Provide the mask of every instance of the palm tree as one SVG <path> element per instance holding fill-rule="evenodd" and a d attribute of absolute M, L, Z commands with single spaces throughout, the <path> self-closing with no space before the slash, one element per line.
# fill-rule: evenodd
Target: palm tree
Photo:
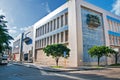
<path fill-rule="evenodd" d="M 6 50 L 4 49 L 9 49 L 10 47 L 9 48 L 10 40 L 13 40 L 13 38 L 9 35 L 6 23 L 8 22 L 4 20 L 5 16 L 1 15 L 0 16 L 0 53 L 2 53 Z"/>

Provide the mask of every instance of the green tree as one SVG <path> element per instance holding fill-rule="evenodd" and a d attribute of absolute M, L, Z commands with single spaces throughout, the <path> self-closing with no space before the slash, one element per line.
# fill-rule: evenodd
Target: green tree
<path fill-rule="evenodd" d="M 88 50 L 88 54 L 89 53 L 91 57 L 97 57 L 98 59 L 98 65 L 99 67 L 100 59 L 101 57 L 106 56 L 107 57 L 111 55 L 109 54 L 113 54 L 116 53 L 112 48 L 105 46 L 94 46 Z"/>
<path fill-rule="evenodd" d="M 60 44 L 54 44 L 50 45 L 47 45 L 43 50 L 47 56 L 53 56 L 51 57 L 55 58 L 56 64 L 56 66 L 58 66 L 59 58 L 62 57 L 68 58 L 69 56 L 70 49 L 65 46 L 66 45 Z M 66 52 L 66 56 L 64 56 L 64 52 Z"/>
<path fill-rule="evenodd" d="M 115 51 L 116 50 L 111 49 L 110 53 L 110 57 L 112 54 L 115 58 L 115 64 L 119 63 L 118 62 L 118 58 L 119 52 Z"/>
<path fill-rule="evenodd" d="M 4 20 L 5 16 L 1 15 L 0 16 L 0 53 L 2 53 L 6 50 L 4 49 L 9 49 L 10 47 L 9 48 L 10 40 L 13 40 L 13 38 L 9 35 L 6 23 L 8 22 Z"/>

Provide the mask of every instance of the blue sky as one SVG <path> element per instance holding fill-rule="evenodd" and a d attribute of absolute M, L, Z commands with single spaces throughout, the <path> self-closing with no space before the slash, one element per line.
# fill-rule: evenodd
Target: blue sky
<path fill-rule="evenodd" d="M 54 10 L 66 2 L 66 0 L 0 0 L 0 14 L 4 14 L 6 17 L 7 22 L 8 20 L 8 28 L 10 33 L 13 37 L 17 36 L 17 35 L 25 30 L 36 22 L 43 17 L 48 14 L 52 11 Z M 118 15 L 120 15 L 120 0 L 85 0 L 88 2 L 95 5 L 100 7 L 108 11 L 110 11 Z"/>

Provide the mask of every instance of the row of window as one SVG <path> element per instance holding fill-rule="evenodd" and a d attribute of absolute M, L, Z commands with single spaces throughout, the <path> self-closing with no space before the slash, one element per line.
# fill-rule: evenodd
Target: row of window
<path fill-rule="evenodd" d="M 120 37 L 115 36 L 111 35 L 109 35 L 110 44 L 113 45 L 120 45 Z"/>
<path fill-rule="evenodd" d="M 115 22 L 111 20 L 108 20 L 109 28 L 109 30 L 116 32 L 120 32 L 120 23 Z"/>
<path fill-rule="evenodd" d="M 37 29 L 36 30 L 36 37 L 38 37 L 45 34 L 57 29 L 64 26 L 68 24 L 68 13 L 66 13 L 54 19 L 42 26 Z"/>
<path fill-rule="evenodd" d="M 35 44 L 36 49 L 46 47 L 44 46 L 56 43 L 64 43 L 68 41 L 68 30 L 65 31 L 60 33 L 58 33 L 54 35 L 52 35 L 43 39 L 39 40 L 36 41 Z"/>
<path fill-rule="evenodd" d="M 20 39 L 16 40 L 18 41 L 13 42 L 13 53 L 19 53 L 20 45 L 19 47 L 20 43 Z"/>

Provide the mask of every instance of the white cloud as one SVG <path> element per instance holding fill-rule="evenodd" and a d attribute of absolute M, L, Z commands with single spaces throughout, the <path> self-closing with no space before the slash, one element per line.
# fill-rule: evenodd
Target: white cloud
<path fill-rule="evenodd" d="M 10 34 L 16 34 L 17 32 L 17 31 L 13 29 L 10 29 L 8 30 Z"/>
<path fill-rule="evenodd" d="M 48 2 L 46 2 L 46 10 L 49 14 L 51 12 L 50 8 L 48 4 Z"/>
<path fill-rule="evenodd" d="M 48 2 L 44 2 L 46 3 L 41 3 L 40 7 L 42 7 L 39 9 L 43 9 L 41 10 L 48 12 L 46 13 L 50 13 L 51 12 L 50 8 L 48 4 Z"/>
<path fill-rule="evenodd" d="M 5 15 L 5 11 L 4 13 L 3 9 L 0 8 L 0 15 Z"/>
<path fill-rule="evenodd" d="M 29 27 L 21 27 L 20 29 L 21 31 L 25 31 L 32 26 L 27 26 Z"/>
<path fill-rule="evenodd" d="M 113 9 L 111 11 L 115 13 L 115 14 L 120 16 L 120 0 L 116 0 L 116 1 L 113 5 Z"/>
<path fill-rule="evenodd" d="M 15 25 L 14 27 L 8 26 L 7 28 L 9 33 L 12 35 L 18 33 L 17 31 L 17 27 Z"/>

